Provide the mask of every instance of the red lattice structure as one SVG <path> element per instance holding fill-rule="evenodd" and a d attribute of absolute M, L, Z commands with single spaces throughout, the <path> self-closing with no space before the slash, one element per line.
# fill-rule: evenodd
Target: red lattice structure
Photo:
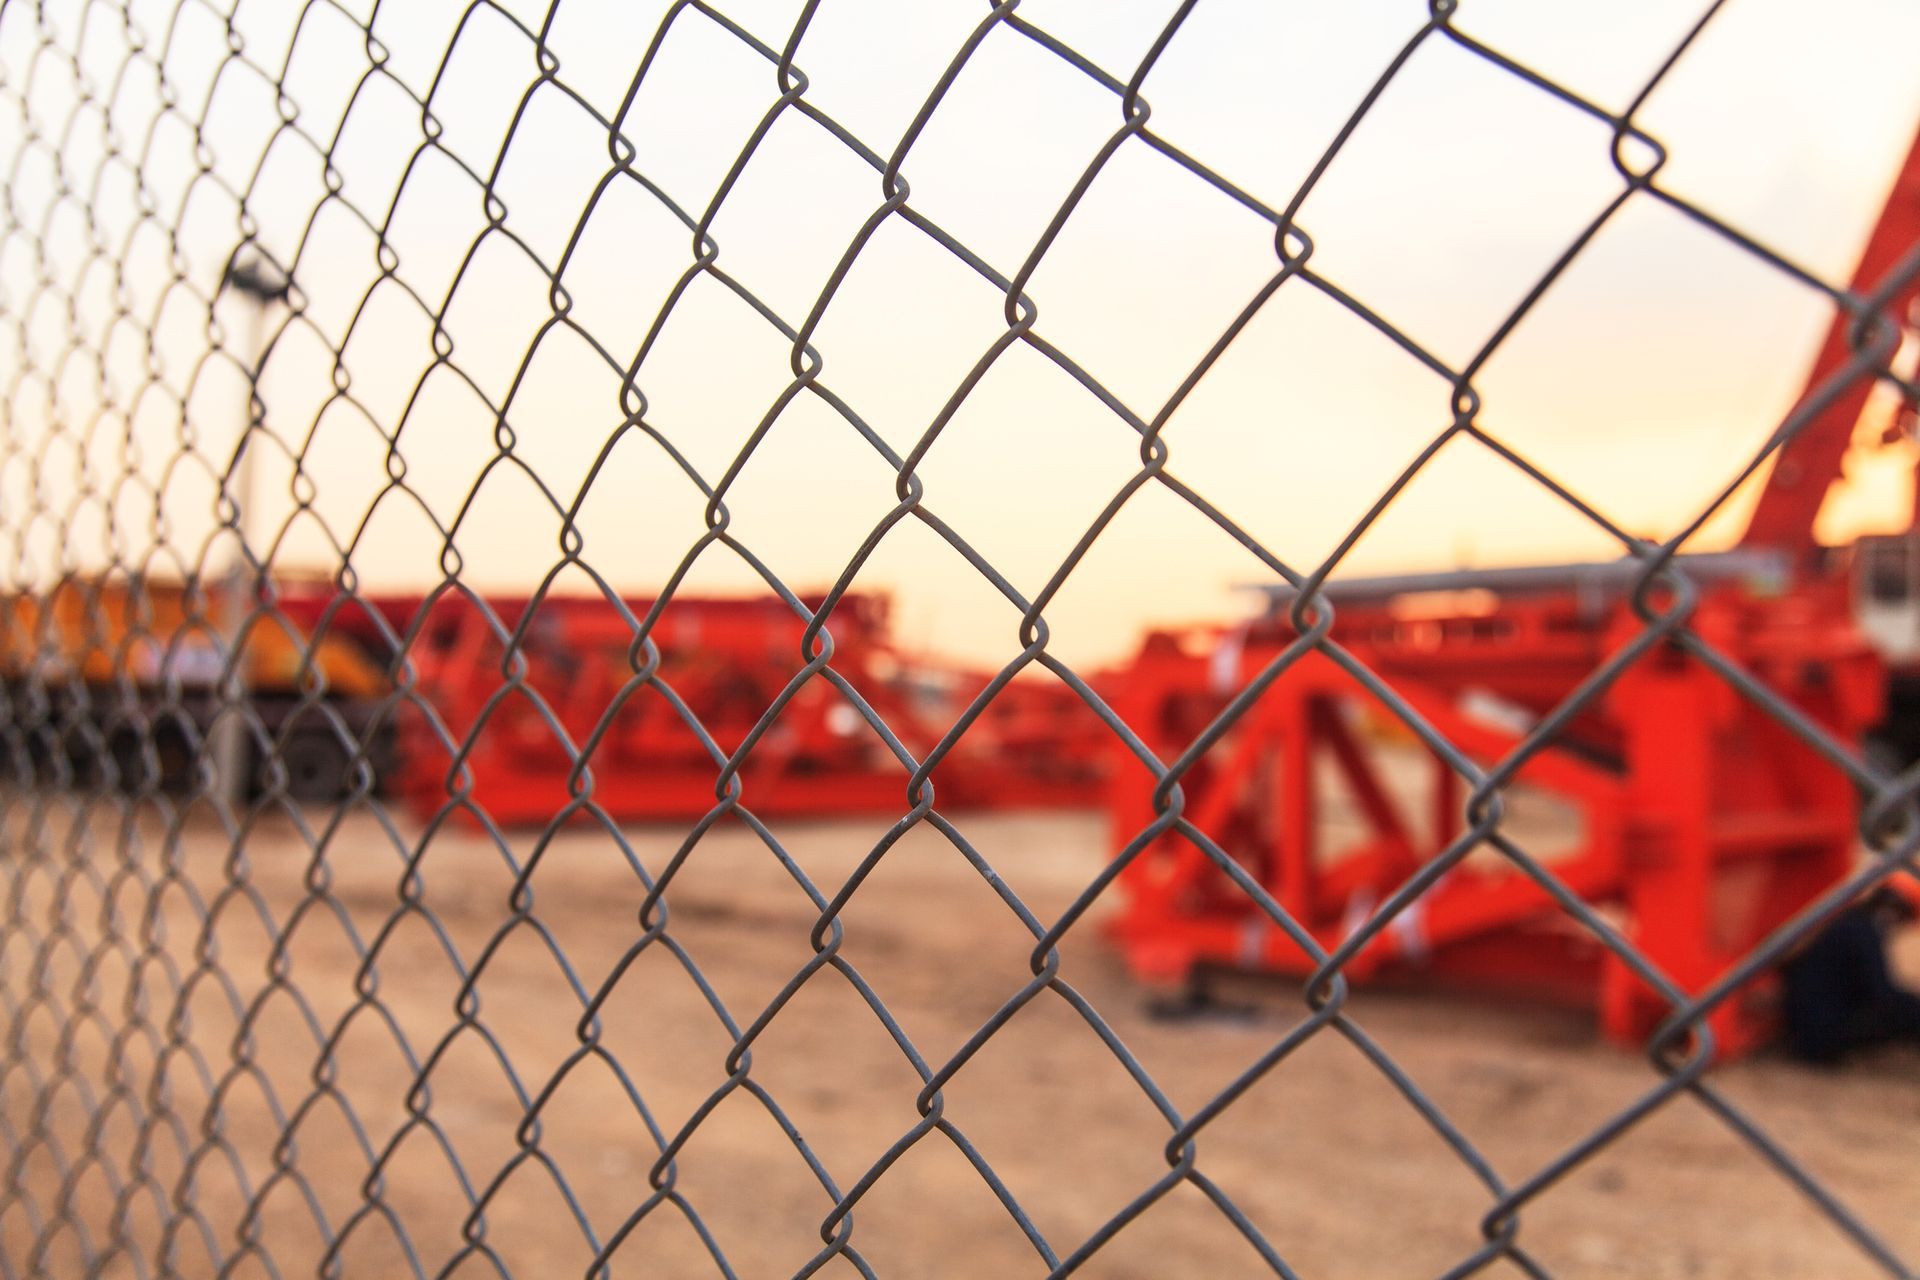
<path fill-rule="evenodd" d="M 1850 868 L 1857 800 L 1844 778 L 1820 766 L 1815 752 L 1700 662 L 1674 647 L 1642 660 L 1517 770 L 1516 785 L 1548 795 L 1582 832 L 1576 848 L 1550 865 L 1564 889 L 1623 913 L 1636 947 L 1682 984 L 1704 985 Z M 1363 684 L 1317 652 L 1304 658 L 1184 781 L 1186 817 L 1210 834 L 1331 952 L 1463 833 L 1467 783 L 1451 763 L 1376 728 L 1385 718 Z M 1419 578 L 1330 592 L 1338 612 L 1333 634 L 1446 738 L 1484 765 L 1510 758 L 1599 661 L 1639 630 L 1623 566 L 1484 575 L 1481 608 L 1417 617 Z M 1638 1043 L 1659 1023 L 1666 1004 L 1615 954 L 1572 926 L 1549 886 L 1489 851 L 1450 870 L 1343 966 L 1351 978 L 1417 972 L 1592 1001 L 1613 1038 Z M 1773 558 L 1739 554 L 1688 562 L 1694 580 L 1708 582 L 1693 617 L 1724 652 L 1838 737 L 1859 738 L 1881 717 L 1884 669 L 1846 617 L 1844 596 L 1829 582 L 1774 596 Z M 1197 843 L 1169 834 L 1127 868 L 1128 905 L 1115 928 L 1135 969 L 1163 979 L 1206 965 L 1252 966 L 1307 977 L 1322 967 L 1262 914 Z M 1151 743 L 1174 749 L 1197 736 L 1239 687 L 1294 639 L 1283 606 L 1245 630 L 1157 634 L 1125 675 L 1126 716 Z M 1759 983 L 1718 1011 L 1715 1031 L 1729 1049 L 1752 1047 L 1769 1033 L 1768 986 Z M 1137 770 L 1122 770 L 1114 788 L 1113 827 L 1121 842 L 1153 819 L 1153 789 Z M 1314 771 L 1324 759 L 1360 822 L 1344 841 L 1327 830 Z M 1411 805 L 1401 776 L 1412 766 L 1424 776 Z"/>
<path fill-rule="evenodd" d="M 897 812 L 903 787 L 899 745 L 917 761 L 934 749 L 987 683 L 987 677 L 910 657 L 891 638 L 889 600 L 878 594 L 846 596 L 835 613 L 833 660 L 897 736 L 890 744 L 829 683 L 809 682 L 792 689 L 808 621 L 775 598 L 678 597 L 660 609 L 650 628 L 651 662 L 635 641 L 635 620 L 653 614 L 657 602 L 586 596 L 487 598 L 452 593 L 436 599 L 378 598 L 373 608 L 400 627 L 421 618 L 409 656 L 413 700 L 398 715 L 398 764 L 389 785 L 424 820 L 449 810 L 509 826 L 544 825 L 586 791 L 582 774 L 592 769 L 592 810 L 613 821 L 692 820 L 715 807 L 733 779 L 752 788 L 756 811 L 785 817 Z M 1085 806 L 1098 803 L 1105 760 L 1099 725 L 1067 688 L 1036 680 L 1008 684 L 956 741 L 932 776 L 943 803 L 966 809 Z M 633 694 L 655 676 L 670 682 L 675 699 Z M 788 696 L 770 724 L 761 717 Z"/>

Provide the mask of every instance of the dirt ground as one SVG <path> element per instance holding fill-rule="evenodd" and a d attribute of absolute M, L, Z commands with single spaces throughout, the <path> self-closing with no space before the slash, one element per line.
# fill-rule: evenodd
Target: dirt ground
<path fill-rule="evenodd" d="M 16 811 L 5 839 L 26 856 L 8 871 L 0 988 L 12 1037 L 0 1093 L 9 1163 L 0 1194 L 0 1275 L 578 1277 L 608 1247 L 610 1276 L 700 1276 L 785 1277 L 809 1264 L 832 1202 L 820 1179 L 848 1190 L 917 1125 L 921 1076 L 862 994 L 835 968 L 820 968 L 757 1034 L 738 1072 L 720 1007 L 744 1030 L 811 961 L 815 908 L 787 869 L 744 827 L 717 829 L 699 843 L 668 893 L 668 935 L 637 953 L 587 1019 L 584 1010 L 640 940 L 638 863 L 655 872 L 672 856 L 676 832 L 568 830 L 542 851 L 518 898 L 504 852 L 525 864 L 536 842 L 449 828 L 430 840 L 404 893 L 412 830 L 390 830 L 366 812 L 307 837 L 288 815 L 262 821 L 230 868 L 225 837 L 198 816 L 186 826 L 182 873 L 150 890 L 165 841 L 144 816 L 123 837 L 110 814 L 28 831 Z M 1301 1277 L 1435 1277 L 1473 1255 L 1492 1194 L 1365 1057 L 1332 1033 L 1312 1038 L 1200 1134 L 1197 1163 Z M 1562 1277 L 1835 1278 L 1883 1274 L 1776 1170 L 1705 1108 L 1681 1097 L 1556 1184 L 1522 1212 L 1518 1240 L 1544 1270 Z M 1164 1174 L 1168 1122 L 1068 1000 L 1042 991 L 944 1086 L 941 1109 L 1061 1258 Z M 1360 991 L 1351 1011 L 1510 1185 L 1523 1181 L 1657 1081 L 1644 1061 L 1598 1042 L 1585 1015 L 1414 991 Z M 981 874 L 925 827 L 906 836 L 850 899 L 840 957 L 856 969 L 924 1062 L 942 1065 L 1027 981 L 1030 936 Z M 1717 1071 L 1713 1079 L 1899 1256 L 1920 1258 L 1920 1055 L 1891 1052 L 1830 1074 L 1764 1056 Z M 957 1144 L 937 1129 L 908 1146 L 857 1203 L 848 1243 L 882 1277 L 1043 1276 L 1047 1263 Z M 1095 914 L 1064 945 L 1062 971 L 1184 1115 L 1195 1110 L 1303 1016 L 1298 988 L 1265 982 L 1234 987 L 1241 1011 L 1168 1022 L 1120 967 Z M 1105 1278 L 1268 1275 L 1259 1254 L 1200 1191 L 1184 1183 L 1117 1234 L 1078 1274 Z M 1038 917 L 1052 919 L 1100 868 L 1105 836 L 1096 816 L 961 815 L 959 828 Z M 831 896 L 885 828 L 879 820 L 775 825 L 798 870 Z M 662 1145 L 697 1116 L 661 1197 L 650 1178 Z M 857 1274 L 837 1257 L 820 1274 Z"/>

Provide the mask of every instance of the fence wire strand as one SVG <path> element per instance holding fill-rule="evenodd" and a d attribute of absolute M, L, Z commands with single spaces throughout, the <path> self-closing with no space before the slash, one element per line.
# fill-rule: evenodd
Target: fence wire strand
<path fill-rule="evenodd" d="M 7 128 L 0 318 L 7 351 L 0 442 L 10 594 L 45 604 L 0 616 L 6 650 L 35 657 L 0 695 L 3 840 L 0 1275 L 341 1275 L 364 1237 L 390 1239 L 406 1275 L 514 1274 L 506 1187 L 530 1177 L 551 1188 L 591 1258 L 585 1275 L 654 1274 L 626 1243 L 663 1218 L 690 1230 L 712 1274 L 742 1274 L 683 1167 L 719 1110 L 758 1107 L 819 1195 L 818 1239 L 797 1275 L 883 1272 L 862 1250 L 861 1209 L 923 1143 L 956 1151 L 1030 1247 L 1036 1275 L 1092 1270 L 1118 1233 L 1177 1190 L 1197 1192 L 1275 1276 L 1296 1276 L 1287 1251 L 1207 1168 L 1208 1131 L 1312 1040 L 1346 1041 L 1482 1191 L 1479 1243 L 1444 1273 L 1551 1275 L 1524 1230 L 1528 1209 L 1659 1111 L 1691 1098 L 1777 1172 L 1887 1276 L 1916 1269 L 1717 1082 L 1708 1015 L 1867 887 L 1917 870 L 1909 812 L 1920 774 L 1889 776 L 1774 693 L 1691 625 L 1692 585 L 1678 551 L 1738 488 L 1732 483 L 1666 543 L 1644 542 L 1480 420 L 1480 373 L 1553 284 L 1624 210 L 1657 203 L 1857 318 L 1852 358 L 1827 390 L 1898 375 L 1883 301 L 1920 270 L 1920 247 L 1866 295 L 1828 280 L 1661 182 L 1668 151 L 1639 121 L 1643 106 L 1722 7 L 1712 4 L 1617 112 L 1479 40 L 1453 0 L 1433 0 L 1283 205 L 1271 205 L 1153 127 L 1153 70 L 1201 1 L 1179 3 L 1133 67 L 1104 67 L 1005 0 L 982 9 L 898 138 L 864 137 L 813 100 L 801 55 L 819 0 L 776 43 L 703 0 L 669 7 L 611 116 L 571 82 L 550 37 L 566 7 L 471 3 L 427 83 L 397 71 L 376 27 L 390 1 L 308 0 L 281 51 L 250 48 L 244 31 L 270 0 L 6 0 L 0 7 L 0 96 Z M 1507 827 L 1504 796 L 1523 766 L 1646 654 L 1679 645 L 1865 789 L 1869 859 L 1712 987 L 1689 995 Z M 1501 761 L 1477 764 L 1333 634 L 1329 576 L 1445 445 L 1475 446 L 1637 558 L 1640 629 Z M 1649 1044 L 1646 1088 L 1536 1167 L 1504 1171 L 1356 1015 L 1344 967 L 1469 855 L 1492 853 L 1533 881 L 1670 1008 Z M 1317 263 L 1307 199 L 1418 51 L 1444 44 L 1605 128 L 1619 187 L 1463 363 L 1443 358 Z M 1299 661 L 1316 653 L 1352 675 L 1465 782 L 1465 830 L 1329 953 L 1190 811 L 1182 780 Z M 1164 427 L 1271 299 L 1304 291 L 1329 301 L 1446 382 L 1427 443 L 1322 561 L 1287 560 L 1181 477 Z M 1128 501 L 1149 488 L 1172 497 L 1250 552 L 1293 592 L 1293 638 L 1183 750 L 1162 755 L 1049 642 L 1047 608 Z M 1083 992 L 1063 951 L 1135 858 L 1168 834 L 1190 843 L 1318 965 L 1297 1020 L 1199 1105 L 1181 1107 Z M 1129 404 L 1044 333 L 1029 284 L 1094 184 L 1125 145 L 1144 146 L 1272 227 L 1272 273 L 1162 404 Z M 584 577 L 622 618 L 630 660 L 585 736 L 531 679 L 523 651 L 536 609 L 506 614 L 471 583 L 456 543 L 481 484 L 449 518 L 416 485 L 433 458 L 406 455 L 403 427 L 355 390 L 351 338 L 376 297 L 398 291 L 432 328 L 432 358 L 414 372 L 408 414 L 431 378 L 459 379 L 495 421 L 494 469 L 517 471 L 561 522 L 561 547 L 534 599 Z M 1035 910 L 938 804 L 937 768 L 1017 675 L 1051 672 L 1155 778 L 1154 814 L 1058 914 Z M 1032 596 L 942 516 L 921 464 L 991 368 L 1019 346 L 1061 371 L 1135 437 L 1139 463 Z M 1004 1178 L 949 1104 L 950 1086 L 1016 1017 L 1045 1001 L 1082 1023 L 1164 1126 L 1164 1170 L 1077 1238 Z M 986 40 L 1021 39 L 1111 99 L 1112 127 L 1010 274 L 913 203 L 914 147 Z M 1018 649 L 935 742 L 913 742 L 836 662 L 836 615 L 888 533 L 920 523 L 1018 613 Z M 1027 974 L 956 1048 L 919 1042 L 853 957 L 847 911 L 892 852 L 917 831 L 937 835 L 1031 942 Z M 898 448 L 833 387 L 822 319 L 876 234 L 903 225 L 1002 296 L 1003 325 L 909 446 Z M 893 503 L 821 598 L 804 598 L 733 530 L 729 498 L 776 420 L 803 399 L 833 415 L 894 475 Z M 804 312 L 781 312 L 730 271 L 715 224 L 776 125 L 799 116 L 874 175 L 871 207 Z M 821 879 L 760 814 L 742 772 L 795 700 L 826 685 L 899 766 L 898 813 L 845 881 Z M 919 1084 L 910 1113 L 865 1165 L 833 1161 L 810 1143 L 754 1053 L 829 970 L 853 992 Z M 643 366 L 691 290 L 705 282 L 736 298 L 789 348 L 790 379 L 722 470 L 702 469 L 653 410 Z M 664 672 L 656 631 L 676 594 L 712 556 L 743 561 L 801 626 L 801 643 L 745 740 L 726 746 Z M 696 22 L 764 63 L 772 97 L 705 205 L 679 204 L 640 163 L 631 122 L 670 35 Z M 743 1001 L 710 979 L 670 908 L 670 890 L 722 824 L 750 830 L 810 906 L 804 958 L 769 996 Z M 705 521 L 648 611 L 629 610 L 592 560 L 576 520 L 619 442 L 643 437 L 701 493 Z M 685 227 L 691 255 L 634 352 L 576 317 L 567 274 L 608 191 L 628 183 Z M 624 707 L 661 704 L 711 760 L 712 804 L 664 859 L 644 853 L 596 796 L 595 750 Z M 651 962 L 683 973 L 726 1044 L 711 1091 L 678 1120 L 650 1100 L 610 1038 L 623 982 Z M 514 402 L 544 340 L 564 331 L 587 345 L 619 384 L 618 424 L 573 493 L 524 460 Z M 606 971 L 576 964 L 533 891 L 562 831 L 584 822 L 620 851 L 640 899 L 633 935 Z M 517 223 L 501 192 L 509 155 L 544 147 L 530 105 L 557 92 L 605 143 L 606 168 L 555 255 Z M 585 1208 L 585 1183 L 610 1177 L 553 1158 L 542 1119 L 578 1074 L 609 1072 L 651 1146 L 612 1224 Z M 565 800 L 529 839 L 491 817 L 466 762 L 498 707 L 526 702 L 570 757 Z M 447 323 L 460 283 L 504 240 L 544 277 L 548 309 L 512 370 L 470 368 Z M 499 153 L 473 155 L 447 142 L 449 64 L 479 22 L 514 30 L 528 60 Z M 442 296 L 416 284 L 391 237 L 403 191 L 429 163 L 457 168 L 485 216 Z M 457 724 L 416 681 L 411 656 L 445 600 L 483 617 L 498 681 L 475 721 Z M 383 437 L 387 477 L 358 528 L 330 526 L 307 461 L 320 413 L 354 407 Z M 530 1064 L 481 995 L 530 945 L 547 955 L 573 1000 L 574 1043 L 558 1063 Z M 383 554 L 372 511 L 400 500 L 435 523 L 444 575 L 400 625 L 366 605 L 358 567 Z M 427 854 L 456 822 L 476 828 L 509 887 L 477 948 L 458 944 Z M 381 123 L 419 134 L 390 202 L 358 204 L 334 160 L 350 120 L 398 94 L 411 116 Z M 379 735 L 406 716 L 426 724 L 448 764 L 439 812 L 410 825 L 379 790 Z M 356 609 L 382 628 L 393 686 L 369 718 L 347 717 L 330 697 L 321 640 Z M 306 280 L 329 271 L 315 228 L 344 214 L 371 236 L 379 269 L 341 334 L 310 314 Z M 308 124 L 291 85 L 302 45 L 321 24 L 347 24 L 364 50 L 336 125 Z M 513 1100 L 485 1159 L 435 1101 L 436 1072 L 465 1052 L 484 1052 Z M 337 555 L 336 592 L 316 620 L 291 617 L 276 583 L 277 557 L 295 525 L 319 528 Z M 454 982 L 443 1025 L 409 1023 L 388 994 L 410 976 L 382 957 L 413 928 L 429 932 Z M 266 367 L 296 341 L 320 343 L 333 364 L 333 393 L 309 423 L 280 418 L 260 391 Z M 289 260 L 275 261 L 262 232 L 270 158 L 292 151 L 320 181 Z M 441 1156 L 458 1243 L 430 1243 L 394 1193 L 403 1153 L 424 1142 Z M 216 99 L 240 83 L 275 104 L 250 171 L 221 158 L 206 125 Z M 293 705 L 269 718 L 244 688 L 243 653 L 282 635 L 299 662 Z M 347 761 L 345 793 L 319 806 L 302 797 L 290 753 L 316 727 Z M 395 897 L 372 916 L 335 883 L 346 842 L 373 843 L 392 871 Z M 246 453 L 278 456 L 292 474 L 290 512 L 276 529 L 247 520 Z M 342 1080 L 373 1035 L 397 1056 L 387 1112 L 367 1116 Z M 301 1157 L 325 1140 L 350 1144 L 368 1169 L 345 1213 Z M 269 888 L 254 836 L 269 825 L 291 831 L 303 864 L 295 895 Z M 201 426 L 227 378 L 247 388 L 245 433 L 222 444 Z M 308 1038 L 306 1078 L 291 1081 L 265 1062 L 286 1010 Z M 332 928 L 347 942 L 351 966 L 303 971 L 294 955 L 307 932 Z M 191 260 L 209 203 L 237 220 L 224 261 Z M 176 532 L 183 494 L 208 493 L 217 519 L 205 537 Z M 266 940 L 264 972 L 227 959 L 224 941 L 244 925 Z M 180 668 L 201 645 L 222 656 L 210 684 L 140 674 Z M 263 762 L 253 794 L 230 791 L 223 751 Z M 1809 421 L 1804 403 L 1745 465 L 1744 480 Z M 97 529 L 109 553 L 104 571 L 69 551 Z M 78 611 L 82 654 L 62 635 L 55 595 Z M 201 330 L 183 362 L 169 335 L 182 314 Z M 214 1186 L 237 1196 L 237 1214 L 208 1208 Z M 145 372 L 131 385 L 116 372 L 130 350 Z M 170 424 L 164 457 L 145 422 Z M 213 831 L 220 858 L 189 856 Z M 187 584 L 160 604 L 148 583 Z"/>

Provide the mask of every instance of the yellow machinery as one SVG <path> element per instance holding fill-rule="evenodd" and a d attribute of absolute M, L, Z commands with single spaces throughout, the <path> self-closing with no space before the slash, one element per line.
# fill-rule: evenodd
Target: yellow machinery
<path fill-rule="evenodd" d="M 220 697 L 231 645 L 222 632 L 236 614 L 224 586 L 116 579 L 66 579 L 47 592 L 15 594 L 0 611 L 0 728 L 24 725 L 5 737 L 6 766 L 48 777 L 69 769 L 75 777 L 99 779 L 109 764 L 123 789 L 150 781 L 173 789 L 193 783 L 203 744 L 223 719 L 241 745 L 241 775 L 251 792 L 276 783 L 297 800 L 330 800 L 346 792 L 360 758 L 377 777 L 391 748 L 384 710 L 391 683 L 385 669 L 354 639 L 325 633 L 316 641 L 293 630 L 280 614 L 264 614 L 240 630 L 237 703 Z M 268 759 L 286 771 L 284 781 L 267 776 Z"/>

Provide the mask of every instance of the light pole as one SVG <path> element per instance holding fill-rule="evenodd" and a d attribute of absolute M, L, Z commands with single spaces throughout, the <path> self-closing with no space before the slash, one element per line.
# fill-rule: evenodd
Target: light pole
<path fill-rule="evenodd" d="M 252 319 L 247 336 L 247 403 L 226 490 L 233 503 L 235 533 L 238 540 L 219 595 L 218 628 L 233 665 L 233 704 L 213 723 L 209 744 L 215 766 L 218 790 L 236 811 L 246 801 L 249 781 L 247 734 L 242 713 L 250 695 L 249 671 L 240 656 L 240 644 L 255 586 L 250 577 L 246 519 L 252 508 L 254 483 L 252 402 L 256 398 L 267 308 L 288 295 L 289 281 L 260 258 L 230 262 L 222 282 L 253 304 L 246 308 Z"/>

